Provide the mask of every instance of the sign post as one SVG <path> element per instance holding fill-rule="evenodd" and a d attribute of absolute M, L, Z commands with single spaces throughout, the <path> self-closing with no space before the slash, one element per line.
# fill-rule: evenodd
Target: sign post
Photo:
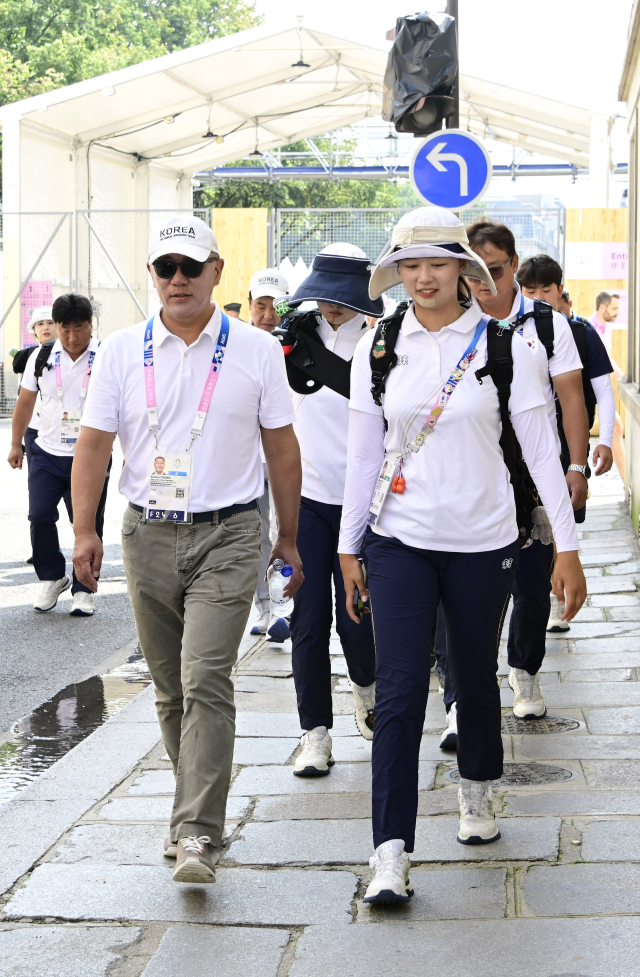
<path fill-rule="evenodd" d="M 492 173 L 492 164 L 488 153 L 481 140 L 469 132 L 457 129 L 446 129 L 431 134 L 416 147 L 410 167 L 410 178 L 415 191 L 426 203 L 456 211 L 470 206 L 482 197 L 490 184 Z"/>

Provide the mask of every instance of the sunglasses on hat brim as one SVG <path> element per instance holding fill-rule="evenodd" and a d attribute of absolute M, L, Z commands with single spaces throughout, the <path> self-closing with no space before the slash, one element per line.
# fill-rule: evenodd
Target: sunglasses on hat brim
<path fill-rule="evenodd" d="M 203 271 L 205 264 L 212 263 L 218 260 L 218 255 L 208 257 L 203 263 L 192 258 L 185 258 L 183 261 L 179 262 L 166 258 L 158 258 L 152 264 L 157 276 L 162 279 L 169 280 L 173 278 L 179 268 L 184 276 L 190 279 L 194 279 L 200 277 Z"/>

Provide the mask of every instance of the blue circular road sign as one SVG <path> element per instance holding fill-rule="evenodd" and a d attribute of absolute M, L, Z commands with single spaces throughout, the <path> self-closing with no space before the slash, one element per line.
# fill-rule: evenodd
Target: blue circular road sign
<path fill-rule="evenodd" d="M 430 135 L 417 146 L 410 167 L 410 178 L 415 191 L 429 204 L 456 211 L 469 206 L 482 197 L 490 183 L 492 175 L 492 164 L 488 153 L 481 140 L 469 132 L 455 129 L 445 129 Z"/>

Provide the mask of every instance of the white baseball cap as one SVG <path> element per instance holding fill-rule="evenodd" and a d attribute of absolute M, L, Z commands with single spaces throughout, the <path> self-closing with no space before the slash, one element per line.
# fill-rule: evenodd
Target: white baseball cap
<path fill-rule="evenodd" d="M 279 298 L 287 294 L 289 289 L 287 280 L 283 273 L 276 269 L 268 268 L 263 270 L 256 272 L 251 279 L 249 291 L 250 299 L 256 299 L 264 296 L 268 296 L 274 298 Z"/>
<path fill-rule="evenodd" d="M 150 265 L 160 257 L 173 253 L 183 255 L 204 263 L 210 256 L 212 252 L 219 257 L 219 246 L 214 233 L 203 220 L 197 217 L 186 214 L 180 214 L 168 219 L 153 232 L 150 245 L 149 260 Z"/>
<path fill-rule="evenodd" d="M 30 318 L 27 324 L 27 330 L 32 333 L 34 333 L 34 328 L 39 322 L 47 320 L 53 321 L 52 308 L 51 306 L 42 306 L 34 309 Z"/>
<path fill-rule="evenodd" d="M 402 283 L 398 268 L 398 261 L 406 258 L 435 257 L 457 258 L 466 261 L 467 265 L 462 271 L 462 275 L 483 281 L 495 296 L 497 290 L 485 263 L 469 246 L 466 229 L 461 220 L 448 210 L 435 207 L 423 207 L 403 215 L 393 229 L 387 251 L 379 259 L 372 273 L 369 293 L 372 298 L 376 298 L 392 287 Z"/>

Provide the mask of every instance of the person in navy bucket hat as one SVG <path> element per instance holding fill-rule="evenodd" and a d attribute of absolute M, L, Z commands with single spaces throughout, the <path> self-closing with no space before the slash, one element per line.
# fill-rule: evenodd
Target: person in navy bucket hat
<path fill-rule="evenodd" d="M 327 775 L 333 763 L 330 730 L 333 724 L 331 680 L 330 637 L 334 614 L 355 700 L 355 720 L 360 733 L 369 740 L 373 737 L 375 686 L 375 650 L 370 614 L 361 603 L 362 622 L 356 626 L 346 612 L 346 601 L 337 550 L 346 469 L 349 414 L 349 385 L 331 387 L 328 380 L 319 385 L 295 384 L 290 375 L 296 420 L 295 428 L 302 454 L 303 479 L 297 542 L 305 568 L 305 582 L 296 596 L 290 627 L 292 640 L 292 665 L 301 727 L 304 731 L 301 750 L 294 767 L 294 775 L 307 777 Z M 366 317 L 383 315 L 383 300 L 369 298 L 371 263 L 364 252 L 350 243 L 331 244 L 316 256 L 310 273 L 297 289 L 292 300 L 317 302 L 318 311 L 307 315 L 310 358 L 317 359 L 317 343 L 324 344 L 323 357 L 329 376 L 341 374 L 348 379 L 352 357 L 360 340 L 369 333 Z M 332 580 L 335 591 L 335 611 L 333 605 Z"/>
<path fill-rule="evenodd" d="M 383 315 L 384 306 L 381 298 L 372 299 L 368 296 L 372 265 L 365 253 L 359 248 L 353 245 L 338 243 L 326 247 L 315 256 L 310 274 L 300 285 L 293 296 L 293 300 L 314 301 L 340 305 L 353 311 L 378 318 Z"/>

